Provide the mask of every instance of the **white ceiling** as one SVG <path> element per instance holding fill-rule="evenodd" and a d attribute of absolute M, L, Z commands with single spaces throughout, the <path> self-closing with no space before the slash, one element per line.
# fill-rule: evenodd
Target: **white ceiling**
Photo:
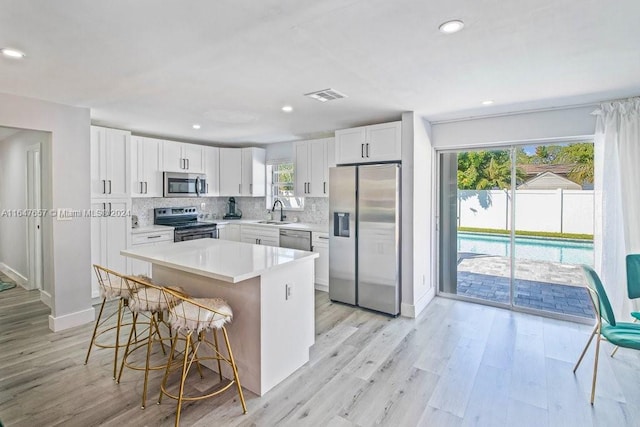
<path fill-rule="evenodd" d="M 636 0 L 453 0 L 449 1 L 409 0 L 170 0 L 102 1 L 0 0 L 0 47 L 10 46 L 24 50 L 28 56 L 21 61 L 0 57 L 0 92 L 9 93 L 91 108 L 92 122 L 142 133 L 194 141 L 267 143 L 316 136 L 341 128 L 398 119 L 403 111 L 422 111 L 431 121 L 586 103 L 640 94 L 640 1 Z M 347 94 L 349 98 L 323 103 L 301 96 L 305 93 L 330 87 Z M 462 32 L 448 36 L 438 32 L 438 24 L 456 17 L 467 24 Z M 288 115 L 280 110 L 287 103 L 295 110 Z M 491 107 L 480 106 L 488 98 L 496 101 Z M 193 122 L 203 125 L 199 132 L 190 128 Z"/>

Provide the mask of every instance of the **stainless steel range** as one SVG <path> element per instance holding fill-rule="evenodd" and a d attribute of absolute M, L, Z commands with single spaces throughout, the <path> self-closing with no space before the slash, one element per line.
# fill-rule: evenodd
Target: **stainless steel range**
<path fill-rule="evenodd" d="M 181 207 L 177 208 L 154 208 L 154 224 L 159 225 L 164 225 L 174 227 L 174 242 L 206 238 L 218 238 L 218 231 L 215 223 L 201 222 L 198 221 L 198 210 L 194 207 Z"/>

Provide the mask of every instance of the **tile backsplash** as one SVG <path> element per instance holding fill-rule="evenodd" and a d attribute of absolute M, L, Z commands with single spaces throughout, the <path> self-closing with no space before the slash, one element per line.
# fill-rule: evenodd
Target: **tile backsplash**
<path fill-rule="evenodd" d="M 210 219 L 221 219 L 227 210 L 228 197 L 203 197 L 199 198 L 132 198 L 132 214 L 137 216 L 140 227 L 148 226 L 153 224 L 153 208 L 195 206 L 204 217 Z M 329 198 L 305 198 L 305 211 L 285 211 L 288 221 L 297 218 L 298 222 L 319 224 L 328 222 Z M 243 219 L 264 219 L 267 212 L 265 204 L 265 198 L 236 197 L 237 207 L 241 210 Z M 202 203 L 206 204 L 204 209 L 200 208 Z"/>

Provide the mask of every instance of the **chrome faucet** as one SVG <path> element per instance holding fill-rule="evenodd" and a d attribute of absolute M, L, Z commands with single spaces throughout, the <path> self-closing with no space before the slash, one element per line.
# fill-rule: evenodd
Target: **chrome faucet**
<path fill-rule="evenodd" d="M 283 213 L 283 206 L 282 202 L 278 199 L 276 199 L 272 207 L 272 212 L 275 211 L 276 204 L 279 203 L 280 205 L 280 221 L 283 222 L 286 217 Z"/>

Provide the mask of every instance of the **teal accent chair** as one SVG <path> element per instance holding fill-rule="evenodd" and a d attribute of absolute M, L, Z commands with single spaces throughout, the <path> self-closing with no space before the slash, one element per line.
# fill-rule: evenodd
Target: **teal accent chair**
<path fill-rule="evenodd" d="M 630 254 L 626 256 L 626 274 L 628 295 L 629 299 L 635 299 L 640 298 L 640 254 Z M 634 318 L 634 322 L 640 321 L 640 312 L 633 311 L 629 314 Z M 610 357 L 613 357 L 619 348 L 617 345 L 612 352 Z"/>
<path fill-rule="evenodd" d="M 640 324 L 621 322 L 616 322 L 615 317 L 603 285 L 598 275 L 592 268 L 585 265 L 586 266 L 582 266 L 586 277 L 587 287 L 596 312 L 596 324 L 573 370 L 574 375 L 595 335 L 597 335 L 594 362 L 591 397 L 590 401 L 593 406 L 594 402 L 600 344 L 601 339 L 605 339 L 616 346 L 640 350 Z"/>

